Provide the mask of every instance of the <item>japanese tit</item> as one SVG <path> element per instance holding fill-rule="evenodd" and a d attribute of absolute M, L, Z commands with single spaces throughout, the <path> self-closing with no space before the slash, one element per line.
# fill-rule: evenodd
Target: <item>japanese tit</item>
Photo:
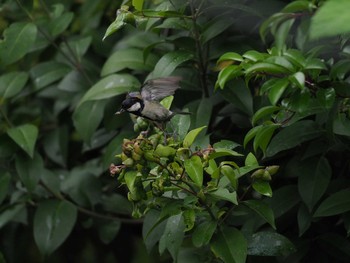
<path fill-rule="evenodd" d="M 145 118 L 154 122 L 159 126 L 163 125 L 172 118 L 175 114 L 191 114 L 188 112 L 174 112 L 169 110 L 160 104 L 160 100 L 166 97 L 174 94 L 176 90 L 180 88 L 179 83 L 182 77 L 177 77 L 168 77 L 150 80 L 146 81 L 142 86 L 140 92 L 132 92 L 128 93 L 125 99 L 122 103 L 121 108 L 116 114 L 119 114 L 125 111 L 141 117 Z"/>

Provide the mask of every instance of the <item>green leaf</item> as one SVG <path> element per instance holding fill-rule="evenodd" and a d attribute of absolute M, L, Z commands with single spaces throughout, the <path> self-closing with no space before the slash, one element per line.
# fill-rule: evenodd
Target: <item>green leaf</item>
<path fill-rule="evenodd" d="M 286 47 L 286 40 L 290 30 L 294 23 L 295 19 L 294 17 L 293 19 L 289 19 L 280 24 L 275 34 L 275 44 L 277 48 L 280 52 Z"/>
<path fill-rule="evenodd" d="M 289 74 L 290 72 L 291 71 L 287 68 L 283 66 L 277 64 L 265 62 L 259 62 L 255 64 L 254 64 L 246 69 L 245 72 L 246 75 L 251 74 L 263 73 L 276 74 Z"/>
<path fill-rule="evenodd" d="M 92 100 L 98 100 L 110 98 L 114 96 L 123 94 L 124 93 L 137 90 L 140 86 L 139 82 L 136 78 L 131 75 L 127 74 L 114 74 L 106 77 L 100 80 L 87 91 L 79 103 L 78 107 L 87 101 Z"/>
<path fill-rule="evenodd" d="M 247 206 L 254 211 L 268 223 L 275 229 L 276 229 L 275 222 L 274 214 L 272 210 L 269 206 L 268 204 L 261 200 L 260 201 L 256 200 L 249 200 L 242 202 L 242 203 Z"/>
<path fill-rule="evenodd" d="M 208 220 L 203 222 L 196 227 L 193 233 L 192 238 L 193 245 L 196 247 L 202 247 L 208 244 L 210 241 L 217 227 L 217 222 L 212 220 Z"/>
<path fill-rule="evenodd" d="M 184 161 L 184 166 L 187 173 L 194 183 L 200 187 L 202 187 L 203 181 L 203 167 L 202 162 L 200 157 L 196 155 L 195 155 L 191 157 L 191 158 Z"/>
<path fill-rule="evenodd" d="M 305 203 L 311 212 L 315 205 L 320 199 L 325 192 L 330 182 L 332 171 L 330 166 L 326 158 L 322 157 L 320 158 L 318 157 L 313 159 L 305 161 L 305 163 L 301 164 L 298 169 L 299 176 L 298 177 L 298 187 L 300 195 L 302 199 Z"/>
<path fill-rule="evenodd" d="M 323 201 L 315 212 L 313 217 L 320 217 L 331 216 L 344 213 L 348 211 L 350 211 L 350 189 L 344 189 L 333 194 Z"/>
<path fill-rule="evenodd" d="M 57 128 L 47 133 L 48 134 L 44 137 L 44 141 L 43 145 L 45 152 L 50 159 L 56 163 L 64 167 L 65 167 L 67 162 L 68 148 L 68 143 L 69 135 L 67 126 L 62 126 L 59 128 Z M 88 116 L 90 115 L 85 115 Z"/>
<path fill-rule="evenodd" d="M 305 205 L 300 205 L 297 216 L 298 222 L 299 232 L 299 236 L 301 236 L 308 230 L 311 225 L 312 219 L 312 217 L 308 209 Z"/>
<path fill-rule="evenodd" d="M 61 245 L 67 238 L 71 232 L 75 224 L 77 217 L 77 211 L 76 207 L 72 204 L 66 201 L 49 200 L 41 203 L 35 213 L 33 226 L 34 228 L 34 238 L 37 245 L 42 254 L 49 255 Z"/>
<path fill-rule="evenodd" d="M 230 27 L 235 23 L 235 20 L 233 19 L 221 19 L 223 18 L 219 16 L 218 18 L 210 20 L 209 23 L 209 25 L 202 30 L 201 35 L 201 43 L 204 44 L 211 40 L 226 30 Z"/>
<path fill-rule="evenodd" d="M 0 216 L 0 229 L 14 218 L 22 211 L 27 208 L 25 206 L 23 203 L 18 203 L 20 204 L 12 205 L 6 209 L 1 211 Z"/>
<path fill-rule="evenodd" d="M 229 65 L 219 72 L 219 73 L 216 85 L 215 86 L 216 88 L 219 87 L 222 89 L 224 88 L 226 83 L 230 80 L 242 75 L 243 73 L 241 67 L 236 65 Z"/>
<path fill-rule="evenodd" d="M 333 132 L 336 134 L 347 136 L 350 136 L 350 119 L 348 119 L 345 113 L 338 113 L 333 120 Z"/>
<path fill-rule="evenodd" d="M 303 0 L 297 0 L 295 1 L 294 1 L 285 6 L 282 10 L 282 12 L 291 13 L 293 13 L 303 11 L 309 11 L 312 6 L 312 5 L 309 1 Z"/>
<path fill-rule="evenodd" d="M 276 105 L 279 100 L 283 94 L 285 90 L 288 86 L 289 85 L 289 81 L 287 78 L 284 78 L 280 79 L 272 79 L 275 80 L 272 84 L 271 81 L 269 86 L 265 86 L 265 83 L 262 88 L 266 88 L 264 89 L 268 91 L 268 96 L 270 101 L 272 105 Z"/>
<path fill-rule="evenodd" d="M 170 253 L 175 263 L 177 260 L 178 255 L 184 236 L 185 224 L 181 213 L 177 215 L 170 216 L 167 221 L 164 232 L 159 242 L 159 250 L 161 254 L 163 253 L 166 248 Z"/>
<path fill-rule="evenodd" d="M 188 115 L 176 114 L 171 120 L 171 127 L 174 127 L 174 131 L 176 135 L 177 134 L 179 138 L 179 140 L 183 140 L 188 132 L 189 129 L 191 124 L 191 117 Z"/>
<path fill-rule="evenodd" d="M 198 135 L 202 130 L 206 128 L 206 126 L 201 126 L 203 127 L 200 127 L 190 131 L 186 136 L 183 141 L 183 146 L 186 148 L 190 147 L 193 143 Z"/>
<path fill-rule="evenodd" d="M 141 49 L 131 48 L 124 49 L 118 50 L 111 55 L 107 60 L 103 66 L 101 72 L 101 76 L 106 76 L 113 73 L 119 72 L 125 69 L 139 70 L 146 71 L 151 71 L 154 67 L 157 61 L 158 61 L 158 57 L 151 53 L 147 57 L 144 61 L 143 52 Z"/>
<path fill-rule="evenodd" d="M 10 136 L 12 140 L 14 140 L 16 144 L 22 148 L 30 157 L 33 157 L 34 149 L 35 144 L 38 136 L 38 128 L 35 126 L 31 124 L 23 124 L 25 125 L 18 126 L 7 130 L 7 134 Z"/>
<path fill-rule="evenodd" d="M 220 188 L 216 190 L 208 193 L 212 196 L 220 200 L 225 200 L 230 202 L 236 205 L 238 205 L 237 195 L 236 191 L 232 192 L 229 192 L 229 190 L 225 188 Z"/>
<path fill-rule="evenodd" d="M 75 110 L 72 117 L 74 125 L 76 129 L 86 143 L 90 144 L 90 139 L 91 141 L 92 136 L 98 127 L 103 117 L 105 106 L 108 101 L 95 100 L 97 101 L 87 101 L 77 108 Z"/>
<path fill-rule="evenodd" d="M 21 157 L 23 156 L 18 155 L 16 158 L 16 170 L 20 178 L 24 185 L 28 190 L 29 192 L 33 192 L 35 189 L 38 183 L 40 178 L 43 171 L 44 166 L 43 161 L 41 157 L 37 152 L 32 159 L 26 158 Z"/>
<path fill-rule="evenodd" d="M 297 187 L 294 185 L 288 185 L 280 188 L 276 190 L 273 194 L 274 194 L 272 198 L 267 200 L 274 212 L 275 218 L 279 218 L 280 216 L 284 215 L 294 207 L 300 202 L 300 198 L 299 196 Z"/>
<path fill-rule="evenodd" d="M 10 184 L 11 178 L 10 174 L 7 172 L 5 173 L 1 173 L 0 178 L 0 205 L 6 197 L 7 196 Z"/>
<path fill-rule="evenodd" d="M 235 228 L 231 227 L 221 227 L 218 232 L 214 237 L 211 243 L 211 249 L 215 255 L 221 259 L 225 262 L 236 263 L 245 263 L 247 255 L 247 242 L 241 232 Z"/>
<path fill-rule="evenodd" d="M 143 6 L 144 0 L 132 0 L 132 4 L 135 8 L 135 9 L 139 11 L 143 9 Z"/>
<path fill-rule="evenodd" d="M 117 16 L 115 20 L 109 25 L 104 35 L 102 40 L 104 40 L 109 36 L 117 31 L 123 27 L 127 24 L 130 24 L 135 25 L 135 21 L 134 14 L 128 11 L 129 7 L 125 5 L 124 5 L 119 9 L 117 11 Z"/>
<path fill-rule="evenodd" d="M 296 73 L 290 76 L 289 78 L 290 82 L 294 84 L 296 86 L 301 89 L 304 89 L 305 85 L 305 77 L 304 73 L 300 72 L 296 72 Z"/>
<path fill-rule="evenodd" d="M 264 60 L 265 56 L 266 55 L 255 50 L 251 50 L 246 52 L 243 54 L 243 57 L 254 62 L 255 62 L 259 61 Z"/>
<path fill-rule="evenodd" d="M 104 244 L 108 244 L 112 242 L 115 238 L 119 231 L 121 227 L 121 222 L 118 220 L 110 220 L 106 222 L 104 222 L 98 226 L 98 233 L 101 240 Z"/>
<path fill-rule="evenodd" d="M 66 30 L 72 21 L 74 17 L 74 13 L 70 12 L 66 13 L 65 13 L 57 17 L 50 21 L 49 26 L 48 24 L 49 30 L 52 36 L 57 36 Z"/>
<path fill-rule="evenodd" d="M 33 45 L 37 36 L 37 28 L 34 23 L 23 22 L 18 23 L 13 23 L 4 31 L 3 36 L 4 34 L 4 39 L 0 41 L 0 63 L 5 66 L 13 63 L 17 61 L 23 57 L 29 52 Z"/>
<path fill-rule="evenodd" d="M 196 214 L 194 209 L 187 209 L 182 213 L 183 217 L 185 225 L 186 225 L 185 232 L 192 230 L 195 224 L 196 218 Z"/>
<path fill-rule="evenodd" d="M 222 95 L 224 99 L 231 103 L 233 107 L 237 108 L 240 111 L 249 116 L 253 116 L 253 97 L 249 89 L 243 80 L 239 79 L 236 79 L 232 85 L 233 86 L 226 87 L 225 89 L 221 89 L 219 90 Z"/>
<path fill-rule="evenodd" d="M 336 36 L 336 35 L 348 33 L 350 32 L 350 20 L 347 12 L 350 8 L 350 2 L 347 0 L 340 0 L 334 1 L 327 1 L 323 4 L 312 18 L 311 20 L 310 33 L 310 38 L 313 39 L 324 37 Z"/>
<path fill-rule="evenodd" d="M 263 128 L 263 125 L 258 125 L 260 126 L 256 126 L 249 130 L 247 134 L 245 135 L 243 145 L 245 148 L 249 141 L 250 141 L 254 138 L 259 131 L 259 130 Z"/>
<path fill-rule="evenodd" d="M 253 115 L 252 120 L 252 124 L 255 125 L 257 121 L 261 119 L 266 116 L 268 116 L 270 120 L 271 118 L 271 114 L 281 109 L 281 107 L 275 106 L 266 106 L 261 108 Z"/>
<path fill-rule="evenodd" d="M 211 153 L 209 157 L 212 159 L 213 159 L 225 156 L 235 156 L 235 157 L 239 156 L 243 156 L 243 155 L 238 153 L 235 151 L 229 149 L 223 148 L 218 148 L 212 153 Z"/>
<path fill-rule="evenodd" d="M 36 89 L 40 89 L 49 85 L 50 84 L 54 83 L 56 81 L 61 79 L 71 71 L 71 68 L 65 64 L 53 61 L 48 61 L 50 62 L 45 62 L 38 64 L 31 69 L 30 74 L 34 81 L 34 82 Z"/>
<path fill-rule="evenodd" d="M 9 73 L 1 75 L 0 78 L 0 97 L 4 98 L 4 99 L 13 97 L 14 96 L 20 92 L 24 87 L 28 80 L 28 73 L 24 72 L 18 72 L 14 71 Z"/>
<path fill-rule="evenodd" d="M 292 242 L 285 237 L 277 233 L 264 231 L 263 232 L 259 232 L 252 235 L 252 237 L 249 241 L 248 248 L 248 255 L 261 256 L 286 256 L 296 251 L 296 250 Z"/>
<path fill-rule="evenodd" d="M 261 129 L 259 129 L 255 137 L 253 145 L 254 149 L 255 153 L 259 147 L 263 152 L 265 155 L 267 145 L 268 145 L 273 134 L 276 129 L 280 127 L 280 125 L 278 124 L 272 124 L 268 125 L 264 125 Z"/>
<path fill-rule="evenodd" d="M 222 165 L 220 169 L 221 174 L 227 177 L 229 180 L 231 184 L 234 188 L 235 189 L 237 189 L 237 185 L 238 185 L 236 176 L 235 175 L 235 170 L 229 165 Z M 239 169 L 239 168 L 235 163 L 234 166 L 237 168 L 235 169 Z"/>
<path fill-rule="evenodd" d="M 193 58 L 193 53 L 191 52 L 186 51 L 182 50 L 177 50 L 179 51 L 174 51 L 167 53 L 159 60 L 155 66 L 152 77 L 155 78 L 161 77 L 165 77 L 171 75 L 176 68 L 183 63 Z"/>
<path fill-rule="evenodd" d="M 308 120 L 302 120 L 291 125 L 281 130 L 278 134 L 274 136 L 269 145 L 267 149 L 266 154 L 268 157 L 276 154 L 281 151 L 289 149 L 297 146 L 304 142 L 315 138 L 321 135 L 323 132 L 317 125 L 314 121 Z"/>
<path fill-rule="evenodd" d="M 262 180 L 258 179 L 260 180 L 255 180 L 252 185 L 254 190 L 261 194 L 265 196 L 272 197 L 272 190 L 270 186 L 269 182 Z"/>
<path fill-rule="evenodd" d="M 167 221 L 165 219 L 163 220 L 159 220 L 160 212 L 154 209 L 151 209 L 145 216 L 142 228 L 142 234 L 145 245 L 148 252 L 150 252 L 154 246 L 160 239 L 162 236 L 164 232 Z"/>
<path fill-rule="evenodd" d="M 246 157 L 245 161 L 245 165 L 248 166 L 254 166 L 259 165 L 257 160 L 253 153 L 250 152 Z"/>
<path fill-rule="evenodd" d="M 213 144 L 213 148 L 216 149 L 233 149 L 241 145 L 239 145 L 239 144 L 233 141 L 227 140 L 220 140 L 220 141 Z"/>
<path fill-rule="evenodd" d="M 221 62 L 229 60 L 237 61 L 241 62 L 243 61 L 243 57 L 239 54 L 234 52 L 228 52 L 224 54 L 217 60 L 217 64 L 219 64 Z"/>

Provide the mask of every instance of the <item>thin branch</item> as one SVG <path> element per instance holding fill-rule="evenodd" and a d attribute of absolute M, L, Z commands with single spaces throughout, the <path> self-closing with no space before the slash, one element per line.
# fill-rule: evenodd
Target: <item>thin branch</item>
<path fill-rule="evenodd" d="M 57 193 L 51 190 L 44 182 L 40 181 L 39 183 L 42 187 L 56 198 L 63 201 L 66 201 L 73 204 L 73 205 L 77 207 L 78 211 L 79 211 L 85 214 L 96 218 L 110 220 L 120 221 L 121 223 L 130 224 L 141 224 L 144 220 L 125 218 L 119 217 L 112 215 L 108 215 L 102 214 L 89 210 L 78 205 L 65 198 L 60 192 Z"/>

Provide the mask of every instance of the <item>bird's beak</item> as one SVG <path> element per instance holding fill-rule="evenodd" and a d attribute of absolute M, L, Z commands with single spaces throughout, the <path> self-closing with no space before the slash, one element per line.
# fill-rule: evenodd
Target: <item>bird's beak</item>
<path fill-rule="evenodd" d="M 115 112 L 115 115 L 118 115 L 126 111 L 123 109 L 118 110 L 120 111 Z"/>

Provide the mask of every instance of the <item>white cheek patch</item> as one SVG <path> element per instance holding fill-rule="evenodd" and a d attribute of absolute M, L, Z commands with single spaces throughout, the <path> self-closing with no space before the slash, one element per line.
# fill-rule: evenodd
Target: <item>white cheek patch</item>
<path fill-rule="evenodd" d="M 132 105 L 132 106 L 127 109 L 127 111 L 131 112 L 135 112 L 140 110 L 141 108 L 141 104 L 138 102 Z"/>

